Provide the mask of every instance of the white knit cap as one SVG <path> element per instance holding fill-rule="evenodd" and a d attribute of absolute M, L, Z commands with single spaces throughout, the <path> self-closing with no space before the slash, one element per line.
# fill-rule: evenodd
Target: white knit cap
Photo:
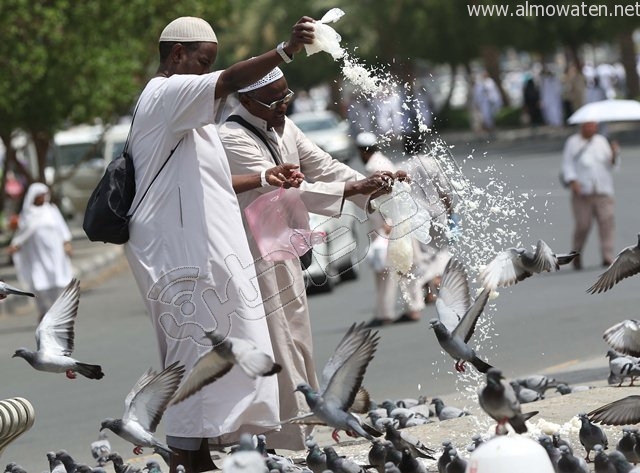
<path fill-rule="evenodd" d="M 366 148 L 374 146 L 377 144 L 377 138 L 373 133 L 369 132 L 362 132 L 357 135 L 356 140 L 356 146 L 362 148 Z"/>
<path fill-rule="evenodd" d="M 159 42 L 210 42 L 217 43 L 217 37 L 210 24 L 206 21 L 200 18 L 194 17 L 181 17 L 174 20 L 165 27 L 160 36 Z"/>
<path fill-rule="evenodd" d="M 258 89 L 276 81 L 284 76 L 282 70 L 278 67 L 276 67 L 265 76 L 254 83 L 242 89 L 238 90 L 238 92 L 243 93 Z"/>

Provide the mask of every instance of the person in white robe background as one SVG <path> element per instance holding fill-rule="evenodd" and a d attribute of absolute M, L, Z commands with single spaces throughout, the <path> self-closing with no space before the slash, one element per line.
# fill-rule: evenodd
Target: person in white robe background
<path fill-rule="evenodd" d="M 18 227 L 7 250 L 12 257 L 21 284 L 36 295 L 35 301 L 41 319 L 73 277 L 73 273 L 70 258 L 72 250 L 72 235 L 60 211 L 50 200 L 50 190 L 45 184 L 37 182 L 30 185 L 26 193 L 18 222 Z"/>
<path fill-rule="evenodd" d="M 125 252 L 155 331 L 163 368 L 178 360 L 189 371 L 200 356 L 212 350 L 204 337 L 204 329 L 249 340 L 267 354 L 272 354 L 260 293 L 255 280 L 256 275 L 244 230 L 228 163 L 214 124 L 227 95 L 255 81 L 313 41 L 312 18 L 304 17 L 294 25 L 288 41 L 261 55 L 235 64 L 222 71 L 210 72 L 217 55 L 217 38 L 210 24 L 201 18 L 181 17 L 168 24 L 159 38 L 160 63 L 156 76 L 149 81 L 140 96 L 133 123 L 129 149 L 134 162 L 137 192 L 131 209 L 140 203 L 130 222 L 130 238 L 125 247 Z M 187 399 L 169 408 L 162 418 L 168 444 L 175 453 L 170 460 L 170 472 L 174 473 L 181 464 L 187 473 L 214 469 L 209 445 L 223 446 L 238 442 L 241 433 L 259 434 L 277 428 L 280 423 L 277 382 L 273 376 L 254 380 L 245 375 L 237 366 L 229 373 Z M 243 183 L 243 189 L 260 185 L 260 174 L 255 174 Z"/>
<path fill-rule="evenodd" d="M 296 125 L 286 116 L 287 108 L 293 97 L 283 73 L 278 67 L 257 82 L 239 91 L 240 105 L 230 114 L 244 120 L 269 143 L 276 156 L 274 157 L 263 141 L 243 124 L 229 121 L 220 126 L 219 134 L 228 159 L 232 174 L 261 172 L 279 162 L 297 164 L 308 181 L 300 186 L 302 200 L 310 212 L 328 216 L 340 216 L 345 197 L 364 209 L 371 195 L 377 192 L 388 192 L 381 172 L 366 177 L 332 157 L 310 141 Z M 294 392 L 297 384 L 305 382 L 317 389 L 318 385 L 313 358 L 313 348 L 309 313 L 302 270 L 298 258 L 272 262 L 262 258 L 257 244 L 244 218 L 250 248 L 253 254 L 276 362 L 284 367 L 278 375 L 280 407 L 280 416 L 283 421 L 309 409 L 304 398 Z M 305 437 L 311 430 L 295 424 L 284 424 L 281 431 L 267 434 L 267 443 L 270 447 L 296 450 L 305 449 Z M 273 186 L 266 185 L 238 195 L 239 206 L 244 209 L 262 194 L 275 190 Z"/>

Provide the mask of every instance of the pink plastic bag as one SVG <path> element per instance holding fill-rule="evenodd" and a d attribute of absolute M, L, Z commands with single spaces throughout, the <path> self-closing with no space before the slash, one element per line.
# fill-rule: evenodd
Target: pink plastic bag
<path fill-rule="evenodd" d="M 311 231 L 309 224 L 309 215 L 306 207 L 300 196 L 300 191 L 296 188 L 281 188 L 262 195 L 247 206 L 244 212 L 252 234 L 265 261 L 278 261 L 297 258 L 305 253 L 315 245 L 322 242 L 326 232 Z"/>

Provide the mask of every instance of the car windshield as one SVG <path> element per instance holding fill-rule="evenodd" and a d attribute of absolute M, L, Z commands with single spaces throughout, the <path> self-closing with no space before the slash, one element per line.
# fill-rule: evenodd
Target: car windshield
<path fill-rule="evenodd" d="M 296 121 L 296 125 L 305 133 L 322 130 L 332 129 L 338 126 L 338 122 L 334 118 L 330 117 L 319 118 L 306 120 Z"/>
<path fill-rule="evenodd" d="M 55 146 L 55 157 L 59 166 L 72 166 L 82 161 L 88 161 L 92 159 L 101 159 L 101 152 L 100 147 L 95 147 L 94 143 L 76 143 L 78 144 L 58 145 Z"/>

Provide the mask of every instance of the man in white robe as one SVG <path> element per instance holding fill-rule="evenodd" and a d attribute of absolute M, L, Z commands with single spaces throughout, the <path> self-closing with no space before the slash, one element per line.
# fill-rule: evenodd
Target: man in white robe
<path fill-rule="evenodd" d="M 131 208 L 130 239 L 124 248 L 156 333 L 163 367 L 177 361 L 184 364 L 188 372 L 200 356 L 212 349 L 204 339 L 203 330 L 212 330 L 250 340 L 266 353 L 272 354 L 260 295 L 229 168 L 214 122 L 227 95 L 253 82 L 314 40 L 310 18 L 304 17 L 294 26 L 289 41 L 262 55 L 236 64 L 223 71 L 209 72 L 217 56 L 217 38 L 210 25 L 200 18 L 182 17 L 170 23 L 160 35 L 160 64 L 157 76 L 150 80 L 141 95 L 133 121 L 129 145 L 135 168 L 137 193 Z M 236 442 L 242 432 L 260 433 L 273 429 L 279 424 L 277 383 L 273 377 L 252 380 L 235 366 L 227 375 L 166 411 L 163 420 L 168 444 L 177 454 L 171 456 L 171 473 L 182 463 L 187 473 L 214 469 L 207 441 L 222 445 Z"/>
<path fill-rule="evenodd" d="M 379 172 L 367 178 L 346 165 L 334 159 L 310 141 L 286 115 L 287 106 L 293 97 L 281 70 L 276 68 L 258 82 L 240 90 L 240 104 L 230 115 L 240 117 L 261 134 L 275 154 L 275 158 L 264 142 L 243 124 L 229 121 L 220 126 L 219 134 L 228 158 L 232 174 L 263 172 L 278 162 L 298 164 L 307 181 L 300 186 L 302 200 L 310 212 L 328 216 L 340 216 L 345 197 L 364 209 L 371 194 L 384 188 L 385 183 Z M 284 367 L 278 375 L 280 406 L 280 416 L 284 421 L 310 409 L 301 395 L 297 396 L 294 391 L 298 383 L 309 383 L 314 389 L 318 387 L 313 357 L 312 337 L 304 281 L 300 262 L 296 259 L 271 262 L 262 258 L 255 240 L 246 225 L 249 244 L 253 254 L 276 362 Z M 267 443 L 270 447 L 297 450 L 305 448 L 304 442 L 307 429 L 294 424 L 285 424 L 281 431 L 268 434 Z M 237 195 L 242 210 L 264 193 L 276 190 L 273 186 L 266 186 Z"/>

